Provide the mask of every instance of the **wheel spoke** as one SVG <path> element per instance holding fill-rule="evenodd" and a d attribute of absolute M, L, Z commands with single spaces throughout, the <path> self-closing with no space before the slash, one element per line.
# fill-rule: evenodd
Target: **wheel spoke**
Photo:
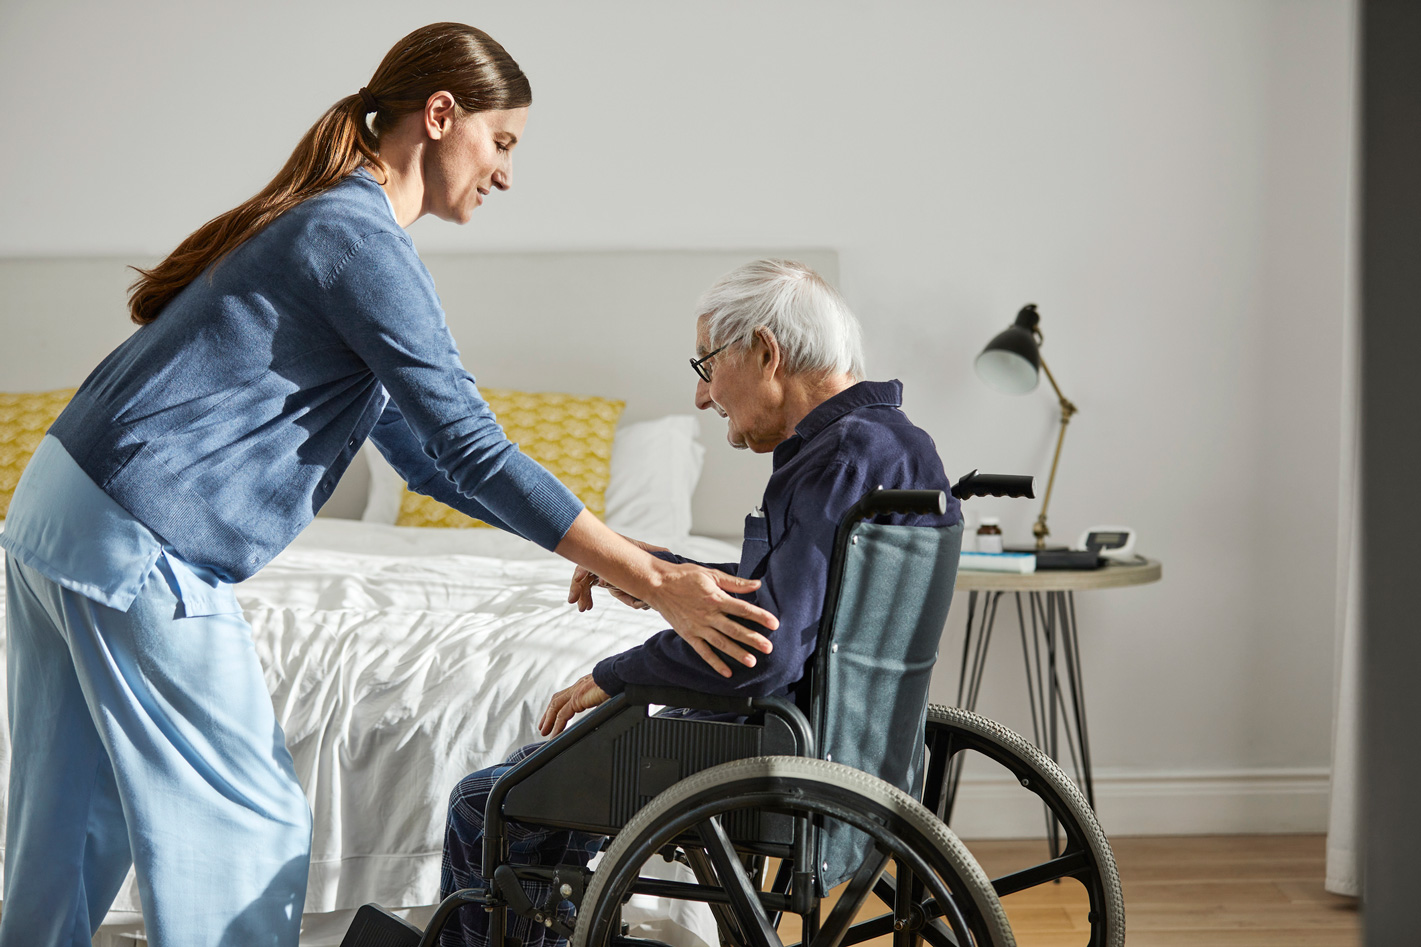
<path fill-rule="evenodd" d="M 872 892 L 890 857 L 890 853 L 876 847 L 873 852 L 856 872 L 809 947 L 839 947 L 845 933 L 852 924 L 864 902 Z"/>
<path fill-rule="evenodd" d="M 702 844 L 731 902 L 739 927 L 749 943 L 748 947 L 782 947 L 782 943 L 759 898 L 759 892 L 753 884 L 718 818 L 711 817 L 697 827 Z"/>
<path fill-rule="evenodd" d="M 923 938 L 933 947 L 964 947 L 940 919 L 932 919 L 925 923 L 920 932 Z"/>
<path fill-rule="evenodd" d="M 1031 867 L 1017 871 L 993 880 L 993 886 L 1000 898 L 1021 890 L 1074 875 L 1091 868 L 1090 864 L 1084 852 L 1077 850 Z"/>
<path fill-rule="evenodd" d="M 938 919 L 945 920 L 951 928 L 950 932 L 939 923 L 939 933 L 949 938 L 948 944 L 973 944 L 966 919 L 959 906 L 951 899 L 944 903 L 933 897 L 929 897 L 917 905 L 925 926 Z M 887 905 L 894 905 L 900 888 L 897 878 L 884 875 L 878 879 L 874 889 L 875 895 Z M 896 918 L 892 915 L 885 915 L 884 920 L 894 922 Z"/>

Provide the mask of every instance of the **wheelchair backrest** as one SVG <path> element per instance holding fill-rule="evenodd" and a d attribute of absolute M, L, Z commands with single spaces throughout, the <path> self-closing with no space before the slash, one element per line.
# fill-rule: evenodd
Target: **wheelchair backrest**
<path fill-rule="evenodd" d="M 963 531 L 962 523 L 943 528 L 862 523 L 855 524 L 836 553 L 830 577 L 839 581 L 830 587 L 812 669 L 811 714 L 819 756 L 874 774 L 915 795 L 923 778 L 924 724 L 930 679 L 954 589 Z M 822 883 L 826 889 L 847 878 L 863 859 L 867 836 L 848 831 L 826 833 L 821 840 Z"/>

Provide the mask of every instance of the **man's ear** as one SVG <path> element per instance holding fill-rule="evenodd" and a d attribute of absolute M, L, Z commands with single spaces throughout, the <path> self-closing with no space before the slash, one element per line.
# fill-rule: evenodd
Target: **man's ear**
<path fill-rule="evenodd" d="M 759 354 L 763 373 L 770 377 L 776 374 L 781 364 L 781 352 L 778 342 L 773 333 L 766 326 L 756 327 L 755 334 L 756 341 L 760 343 Z"/>
<path fill-rule="evenodd" d="M 424 111 L 424 122 L 427 135 L 434 140 L 439 140 L 451 129 L 458 106 L 451 93 L 444 91 L 437 91 L 428 98 Z"/>

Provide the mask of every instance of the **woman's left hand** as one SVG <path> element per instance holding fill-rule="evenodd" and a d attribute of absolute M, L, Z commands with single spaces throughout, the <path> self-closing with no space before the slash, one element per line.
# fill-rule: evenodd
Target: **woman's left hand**
<path fill-rule="evenodd" d="M 541 719 L 539 726 L 540 733 L 546 737 L 556 736 L 564 730 L 567 724 L 575 714 L 595 707 L 609 699 L 609 695 L 597 685 L 590 674 L 579 679 L 571 686 L 555 694 L 551 700 Z"/>

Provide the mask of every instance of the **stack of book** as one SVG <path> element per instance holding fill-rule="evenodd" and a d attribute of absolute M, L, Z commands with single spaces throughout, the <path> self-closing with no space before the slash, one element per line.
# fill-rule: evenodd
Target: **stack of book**
<path fill-rule="evenodd" d="M 970 551 L 962 551 L 959 566 L 960 570 L 1030 574 L 1036 571 L 1036 555 L 1029 553 L 1004 552 L 1000 553 L 986 553 Z"/>

